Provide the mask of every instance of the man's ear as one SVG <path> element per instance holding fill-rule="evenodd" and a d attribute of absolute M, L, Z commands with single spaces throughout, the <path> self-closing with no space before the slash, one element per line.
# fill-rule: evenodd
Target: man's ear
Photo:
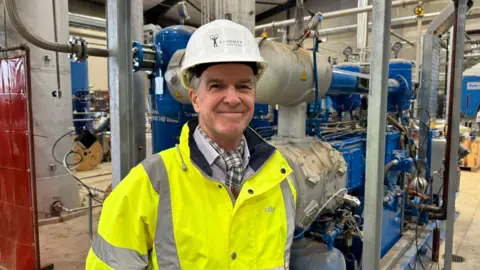
<path fill-rule="evenodd" d="M 189 91 L 189 97 L 194 108 L 195 112 L 197 112 L 198 114 L 199 110 L 198 95 L 198 94 L 196 90 L 192 88 L 190 88 Z"/>

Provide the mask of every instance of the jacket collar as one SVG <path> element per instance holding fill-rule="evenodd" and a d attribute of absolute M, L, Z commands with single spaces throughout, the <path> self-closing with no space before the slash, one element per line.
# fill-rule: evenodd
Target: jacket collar
<path fill-rule="evenodd" d="M 192 162 L 208 176 L 212 177 L 213 173 L 211 168 L 205 157 L 199 149 L 193 135 L 195 130 L 198 125 L 198 119 L 196 118 L 189 121 L 183 126 L 180 138 L 180 147 L 185 152 L 186 152 Z M 256 173 L 270 158 L 275 152 L 276 148 L 269 144 L 248 126 L 244 133 L 250 155 L 249 167 Z"/>

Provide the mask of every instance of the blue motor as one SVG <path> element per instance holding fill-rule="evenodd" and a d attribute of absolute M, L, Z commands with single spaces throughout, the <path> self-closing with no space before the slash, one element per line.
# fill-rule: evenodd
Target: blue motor
<path fill-rule="evenodd" d="M 91 129 L 92 125 L 91 115 L 88 113 L 90 112 L 91 98 L 89 92 L 88 67 L 88 62 L 87 60 L 83 62 L 71 62 L 71 75 L 72 97 L 72 111 L 74 120 L 73 124 L 75 128 L 75 132 L 78 136 L 81 132 L 81 131 L 87 129 L 87 130 Z"/>
<path fill-rule="evenodd" d="M 167 84 L 164 79 L 164 75 L 171 58 L 177 50 L 185 49 L 189 40 L 195 29 L 188 26 L 179 25 L 168 27 L 163 29 L 158 32 L 155 38 L 155 44 L 157 51 L 161 51 L 161 62 L 158 69 L 153 72 L 150 77 L 150 92 L 152 100 L 152 124 L 153 152 L 156 153 L 174 146 L 178 141 L 183 124 L 196 115 L 191 104 L 182 104 L 176 101 L 167 88 Z"/>
<path fill-rule="evenodd" d="M 399 89 L 394 93 L 389 93 L 388 97 L 388 101 L 387 112 L 402 112 L 410 109 L 410 102 L 412 95 L 412 63 L 410 60 L 400 59 L 391 59 L 389 66 L 389 79 L 395 79 L 399 84 Z"/>
<path fill-rule="evenodd" d="M 351 93 L 353 94 L 328 94 L 332 101 L 332 108 L 336 111 L 340 113 L 345 112 L 350 112 L 357 109 L 361 102 L 361 98 L 360 94 Z M 347 64 L 341 64 L 336 66 L 336 69 L 344 70 L 354 72 L 360 73 L 362 68 L 358 65 L 349 63 Z M 354 80 L 356 81 L 351 82 L 356 85 L 358 81 Z M 339 77 L 334 77 L 331 79 L 336 79 Z M 346 83 L 349 81 L 343 81 Z"/>

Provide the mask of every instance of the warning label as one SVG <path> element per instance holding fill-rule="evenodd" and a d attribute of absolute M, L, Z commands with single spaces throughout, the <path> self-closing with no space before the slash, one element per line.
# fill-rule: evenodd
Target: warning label
<path fill-rule="evenodd" d="M 306 71 L 304 71 L 301 76 L 300 80 L 302 81 L 306 81 L 307 80 L 307 76 Z"/>
<path fill-rule="evenodd" d="M 179 92 L 177 89 L 175 92 L 175 97 L 178 98 L 183 98 L 183 97 Z"/>

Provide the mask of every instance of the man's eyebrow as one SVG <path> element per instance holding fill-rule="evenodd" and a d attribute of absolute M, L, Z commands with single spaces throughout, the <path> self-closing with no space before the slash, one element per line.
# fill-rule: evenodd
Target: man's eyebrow
<path fill-rule="evenodd" d="M 206 80 L 206 84 L 215 83 L 222 83 L 223 81 L 223 80 L 216 78 L 207 78 Z"/>
<path fill-rule="evenodd" d="M 237 83 L 252 83 L 254 82 L 253 78 L 243 78 L 239 80 L 238 79 Z"/>

